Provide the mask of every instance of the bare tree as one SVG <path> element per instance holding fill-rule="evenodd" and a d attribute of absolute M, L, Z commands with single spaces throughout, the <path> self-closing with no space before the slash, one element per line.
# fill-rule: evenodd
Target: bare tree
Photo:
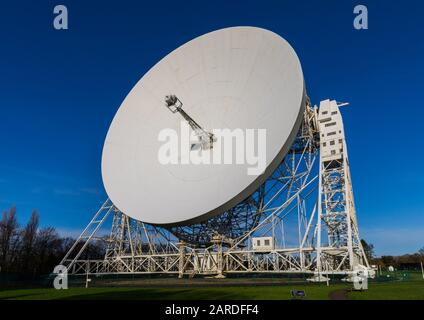
<path fill-rule="evenodd" d="M 0 268 L 2 272 L 8 272 L 16 259 L 17 255 L 17 249 L 19 238 L 18 224 L 16 217 L 16 208 L 12 207 L 9 211 L 6 210 L 3 214 L 0 223 Z"/>
<path fill-rule="evenodd" d="M 34 267 L 31 262 L 36 254 L 35 246 L 37 239 L 38 228 L 39 220 L 39 215 L 37 211 L 33 210 L 31 217 L 24 229 L 22 231 L 21 235 L 20 254 L 21 266 L 21 270 L 26 273 L 34 273 Z"/>
<path fill-rule="evenodd" d="M 52 268 L 58 263 L 59 254 L 61 253 L 61 240 L 58 234 L 55 229 L 51 227 L 41 229 L 38 233 L 36 246 L 37 254 L 37 263 L 38 268 L 37 273 L 47 273 L 51 272 Z"/>
<path fill-rule="evenodd" d="M 38 211 L 34 210 L 28 222 L 23 229 L 20 229 L 17 220 L 16 210 L 14 207 L 9 210 L 4 212 L 0 221 L 0 271 L 6 273 L 14 273 L 24 277 L 36 277 L 40 275 L 51 273 L 53 269 L 60 261 L 76 240 L 68 237 L 62 238 L 54 228 L 50 227 L 39 229 L 39 216 Z M 93 258 L 100 258 L 104 256 L 105 252 L 105 245 L 104 241 L 99 240 L 87 246 L 87 256 Z"/>
<path fill-rule="evenodd" d="M 370 243 L 368 243 L 363 239 L 361 239 L 361 243 L 368 261 L 372 261 L 375 255 L 374 250 L 374 245 Z"/>

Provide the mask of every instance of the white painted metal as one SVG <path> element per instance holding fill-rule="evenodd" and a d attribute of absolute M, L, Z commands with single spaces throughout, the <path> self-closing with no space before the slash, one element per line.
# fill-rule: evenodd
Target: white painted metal
<path fill-rule="evenodd" d="M 116 207 L 130 217 L 151 224 L 181 225 L 202 221 L 230 209 L 255 191 L 274 171 L 283 159 L 293 142 L 302 120 L 306 97 L 303 76 L 299 60 L 291 46 L 280 36 L 268 30 L 251 27 L 233 27 L 211 32 L 186 43 L 168 55 L 158 63 L 138 82 L 125 99 L 113 120 L 105 141 L 102 159 L 102 175 L 106 191 Z M 184 103 L 184 110 L 208 132 L 217 129 L 267 129 L 266 158 L 267 168 L 264 174 L 257 176 L 247 175 L 247 169 L 251 164 L 199 165 L 187 164 L 163 165 L 158 162 L 158 150 L 163 143 L 158 140 L 159 133 L 166 127 L 180 132 L 180 118 L 164 107 L 165 95 L 174 94 Z M 218 149 L 214 148 L 203 152 L 215 153 Z"/>
<path fill-rule="evenodd" d="M 82 232 L 78 238 L 73 245 L 66 254 L 60 263 L 60 265 L 65 265 L 69 270 L 74 265 L 86 248 L 92 240 L 97 240 L 96 235 L 99 230 L 104 223 L 112 212 L 116 209 L 108 198 L 102 205 L 99 210 L 95 213 L 93 217 L 89 223 Z"/>
<path fill-rule="evenodd" d="M 360 291 L 367 290 L 368 290 L 368 287 L 369 269 L 363 266 L 359 265 L 354 268 L 354 272 L 351 278 L 351 282 L 352 281 L 354 286 L 354 290 Z"/>
<path fill-rule="evenodd" d="M 274 241 L 275 237 L 270 236 L 268 237 L 253 237 L 252 240 L 252 246 L 253 250 L 258 251 L 270 251 L 274 249 Z"/>
<path fill-rule="evenodd" d="M 239 27 L 220 30 L 195 39 L 172 52 L 147 73 L 128 95 L 114 119 L 105 142 L 102 164 L 102 173 L 106 189 L 112 201 L 107 200 L 96 214 L 62 261 L 70 274 L 82 275 L 97 274 L 143 274 L 164 273 L 190 277 L 199 274 L 223 277 L 228 273 L 301 273 L 310 276 L 309 281 L 329 283 L 330 276 L 342 275 L 358 289 L 367 289 L 367 278 L 375 274 L 369 265 L 360 241 L 343 121 L 336 101 L 323 100 L 319 107 L 312 107 L 304 92 L 303 78 L 299 62 L 291 47 L 280 37 L 269 31 L 256 28 Z M 267 171 L 261 177 L 248 177 L 245 166 L 207 167 L 190 165 L 171 167 L 158 166 L 157 157 L 158 145 L 157 135 L 162 128 L 178 129 L 179 119 L 162 104 L 167 94 L 174 94 L 184 102 L 184 112 L 171 104 L 207 142 L 213 144 L 213 135 L 208 134 L 215 128 L 267 128 Z M 92 261 L 80 257 L 112 212 L 113 218 L 105 259 Z M 184 228 L 203 231 L 206 236 L 197 238 L 176 228 Z M 243 212 L 229 210 L 247 201 L 253 204 L 236 207 Z M 196 229 L 190 222 L 202 227 Z M 208 144 L 204 149 L 213 151 Z M 243 226 L 240 217 L 246 220 Z M 257 198 L 246 196 L 256 194 Z"/>
<path fill-rule="evenodd" d="M 217 233 L 211 246 L 202 249 L 180 241 L 163 228 L 152 226 L 129 218 L 115 208 L 112 231 L 109 240 L 109 247 L 104 260 L 78 260 L 79 252 L 76 258 L 68 254 L 64 262 L 69 268 L 69 273 L 77 275 L 96 274 L 141 274 L 164 273 L 191 277 L 197 274 L 223 276 L 228 273 L 275 273 L 304 274 L 310 276 L 309 281 L 329 283 L 329 276 L 347 276 L 346 280 L 356 282 L 356 287 L 366 288 L 365 274 L 372 278 L 373 274 L 367 263 L 365 255 L 360 246 L 358 230 L 354 212 L 353 193 L 349 196 L 350 201 L 344 202 L 344 194 L 352 189 L 349 176 L 341 191 L 336 190 L 328 176 L 328 162 L 317 154 L 320 146 L 319 137 L 317 108 L 306 107 L 302 126 L 290 151 L 267 185 L 275 182 L 277 187 L 262 209 L 264 214 L 259 224 L 243 236 L 232 240 L 231 244 Z M 273 246 L 272 250 L 258 250 L 253 246 L 255 239 L 273 239 Z M 293 217 L 297 222 L 289 227 L 295 230 L 300 241 L 288 243 L 280 241 L 293 238 L 293 232 L 287 231 L 286 225 Z M 336 211 L 330 203 L 339 191 L 343 195 L 336 207 L 344 207 L 345 202 L 350 204 L 347 210 Z M 333 234 L 334 226 L 331 216 L 339 216 L 338 238 Z M 344 181 L 348 170 L 342 165 L 337 171 Z M 348 231 L 349 225 L 345 219 L 351 216 L 351 245 L 348 240 Z M 347 153 L 343 151 L 343 156 L 335 159 L 343 164 L 347 162 Z M 320 104 L 323 109 L 329 106 L 334 106 L 334 102 L 327 101 Z M 318 174 L 315 164 L 320 166 L 321 170 Z M 362 279 L 357 278 L 360 270 Z M 346 151 L 346 141 L 343 145 Z"/>
<path fill-rule="evenodd" d="M 339 250 L 337 252 L 326 256 L 321 251 L 323 244 L 319 240 L 317 249 L 318 257 L 318 274 L 322 269 L 322 260 L 328 264 L 339 265 L 350 270 L 355 270 L 362 266 L 371 270 L 360 241 L 353 193 L 344 128 L 339 106 L 336 101 L 325 100 L 320 103 L 318 119 L 320 135 L 320 178 L 319 209 L 318 220 L 320 232 L 327 231 L 328 242 L 326 246 Z"/>

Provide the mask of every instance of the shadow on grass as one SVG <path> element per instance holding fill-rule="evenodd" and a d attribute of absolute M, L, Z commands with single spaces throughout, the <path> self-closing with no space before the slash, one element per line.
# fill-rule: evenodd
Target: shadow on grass
<path fill-rule="evenodd" d="M 63 297 L 56 297 L 60 300 L 134 300 L 193 300 L 191 299 L 201 300 L 224 299 L 224 300 L 241 299 L 245 296 L 239 293 L 217 291 L 213 290 L 195 291 L 188 289 L 160 290 L 162 289 L 132 289 L 125 291 L 119 291 L 113 290 L 96 293 L 79 294 Z"/>
<path fill-rule="evenodd" d="M 30 298 L 34 296 L 33 294 L 14 294 L 16 295 L 12 295 L 4 297 L 0 297 L 0 300 L 12 300 L 21 299 L 25 299 L 25 297 L 29 297 Z"/>

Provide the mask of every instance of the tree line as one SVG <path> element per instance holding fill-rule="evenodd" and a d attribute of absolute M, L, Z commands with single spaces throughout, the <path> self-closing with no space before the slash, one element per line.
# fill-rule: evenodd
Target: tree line
<path fill-rule="evenodd" d="M 374 246 L 364 240 L 361 240 L 361 243 L 368 260 L 370 264 L 374 265 L 378 265 L 382 267 L 388 268 L 390 266 L 400 269 L 420 269 L 422 261 L 424 264 L 424 247 L 419 250 L 416 253 L 397 256 L 384 255 L 380 257 L 376 257 L 374 251 Z"/>
<path fill-rule="evenodd" d="M 17 219 L 16 206 L 3 212 L 0 222 L 0 273 L 5 274 L 21 274 L 29 276 L 37 276 L 51 273 L 56 265 L 58 264 L 76 240 L 70 237 L 63 237 L 52 227 L 39 228 L 39 213 L 34 209 L 26 225 L 20 226 Z M 98 258 L 104 256 L 104 247 L 95 243 L 89 246 L 84 254 L 81 258 Z"/>
<path fill-rule="evenodd" d="M 0 274 L 21 274 L 29 276 L 45 275 L 51 273 L 54 268 L 61 260 L 68 251 L 75 241 L 75 239 L 70 237 L 63 237 L 52 227 L 39 228 L 39 214 L 35 209 L 28 221 L 24 226 L 20 226 L 17 219 L 16 208 L 12 208 L 3 212 L 0 222 Z M 360 240 L 370 264 L 379 265 L 385 267 L 392 266 L 398 268 L 406 267 L 409 268 L 417 268 L 424 259 L 424 247 L 416 253 L 399 256 L 388 256 L 376 257 L 374 251 L 374 246 L 368 243 L 364 240 Z M 103 259 L 106 248 L 105 241 L 99 241 L 89 244 L 79 259 Z"/>

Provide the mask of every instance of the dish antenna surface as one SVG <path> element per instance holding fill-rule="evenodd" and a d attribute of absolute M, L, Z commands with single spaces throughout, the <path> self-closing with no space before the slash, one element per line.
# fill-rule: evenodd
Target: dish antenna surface
<path fill-rule="evenodd" d="M 219 30 L 203 35 L 188 42 L 167 55 L 143 76 L 126 97 L 114 118 L 107 134 L 102 155 L 102 175 L 105 188 L 111 200 L 118 209 L 132 218 L 154 225 L 184 225 L 200 222 L 226 211 L 251 195 L 273 172 L 281 162 L 291 146 L 300 127 L 306 102 L 306 95 L 300 62 L 292 47 L 280 36 L 268 30 L 252 27 L 233 27 Z M 199 142 L 190 146 L 190 152 L 197 149 L 214 154 L 217 150 L 213 129 L 266 129 L 266 169 L 260 176 L 247 175 L 248 164 L 176 164 L 162 165 L 158 159 L 158 151 L 164 143 L 157 138 L 163 129 L 172 129 L 180 133 L 181 120 L 187 122 Z"/>

